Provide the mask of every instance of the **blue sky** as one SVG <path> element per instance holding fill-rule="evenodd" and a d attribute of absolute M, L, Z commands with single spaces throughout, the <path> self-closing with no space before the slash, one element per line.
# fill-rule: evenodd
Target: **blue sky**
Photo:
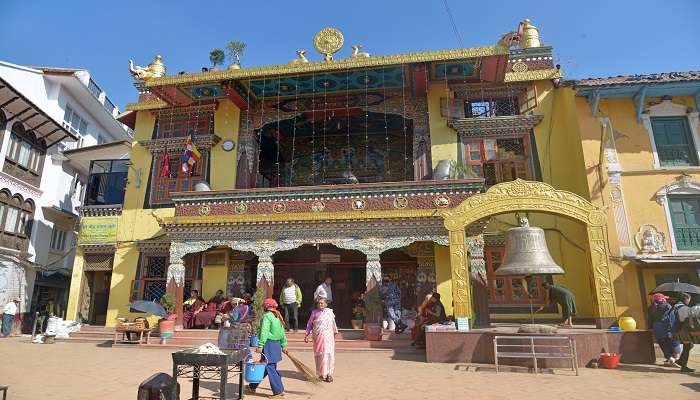
<path fill-rule="evenodd" d="M 294 58 L 296 49 L 308 49 L 311 56 L 318 59 L 312 44 L 313 35 L 325 25 L 335 26 L 344 33 L 346 44 L 340 55 L 349 53 L 349 45 L 359 43 L 365 46 L 364 50 L 376 55 L 460 47 L 441 0 L 367 0 L 227 1 L 211 0 L 186 2 L 177 0 L 113 1 L 0 0 L 0 60 L 21 64 L 87 68 L 113 101 L 121 108 L 137 96 L 127 69 L 127 60 L 132 57 L 138 65 L 146 65 L 156 53 L 161 53 L 169 73 L 198 70 L 208 64 L 208 52 L 232 40 L 241 40 L 249 44 L 242 61 L 245 66 L 285 63 Z M 555 60 L 561 64 L 568 78 L 700 69 L 700 0 L 634 0 L 540 1 L 506 0 L 494 1 L 448 0 L 465 48 L 494 44 L 503 33 L 516 28 L 519 20 L 529 18 L 539 27 L 543 42 L 554 46 Z"/>

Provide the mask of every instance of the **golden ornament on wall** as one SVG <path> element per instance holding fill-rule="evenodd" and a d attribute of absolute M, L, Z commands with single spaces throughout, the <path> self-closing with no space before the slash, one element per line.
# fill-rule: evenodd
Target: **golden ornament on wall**
<path fill-rule="evenodd" d="M 316 50 L 323 54 L 325 61 L 331 61 L 334 54 L 342 48 L 344 41 L 344 37 L 340 31 L 332 27 L 327 27 L 319 31 L 314 38 L 314 46 Z"/>
<path fill-rule="evenodd" d="M 353 199 L 352 202 L 352 209 L 355 210 L 364 210 L 366 207 L 366 203 L 364 199 Z"/>
<path fill-rule="evenodd" d="M 281 202 L 277 202 L 273 204 L 273 211 L 276 213 L 282 213 L 286 211 L 286 203 Z"/>
<path fill-rule="evenodd" d="M 450 199 L 448 197 L 444 196 L 439 196 L 435 198 L 434 199 L 434 203 L 436 207 L 440 208 L 444 208 L 449 207 L 450 203 Z"/>
<path fill-rule="evenodd" d="M 528 66 L 525 62 L 519 61 L 515 63 L 514 63 L 511 69 L 512 69 L 513 72 L 524 72 L 528 71 L 529 67 Z"/>
<path fill-rule="evenodd" d="M 246 204 L 244 203 L 239 203 L 235 205 L 234 211 L 238 214 L 243 214 L 247 212 L 248 208 Z"/>
<path fill-rule="evenodd" d="M 408 205 L 408 201 L 406 197 L 396 197 L 393 202 L 393 206 L 398 209 L 402 209 L 407 207 Z"/>
<path fill-rule="evenodd" d="M 211 213 L 211 209 L 210 206 L 206 205 L 204 205 L 199 208 L 199 215 L 204 216 L 208 215 Z"/>
<path fill-rule="evenodd" d="M 316 200 L 318 201 L 314 201 L 311 206 L 311 210 L 314 212 L 320 212 L 325 210 L 325 206 L 326 207 L 324 202 L 320 200 Z"/>

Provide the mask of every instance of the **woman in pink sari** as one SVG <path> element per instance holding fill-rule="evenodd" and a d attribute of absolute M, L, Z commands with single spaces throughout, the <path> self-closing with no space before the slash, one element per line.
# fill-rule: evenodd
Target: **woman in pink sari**
<path fill-rule="evenodd" d="M 335 363 L 335 336 L 338 332 L 335 320 L 335 316 L 333 310 L 329 308 L 325 299 L 322 298 L 317 301 L 317 308 L 313 310 L 307 324 L 306 331 L 305 342 L 309 342 L 309 336 L 313 333 L 313 347 L 315 356 L 316 372 L 320 379 L 324 380 L 329 383 L 333 381 L 332 375 L 333 375 Z"/>

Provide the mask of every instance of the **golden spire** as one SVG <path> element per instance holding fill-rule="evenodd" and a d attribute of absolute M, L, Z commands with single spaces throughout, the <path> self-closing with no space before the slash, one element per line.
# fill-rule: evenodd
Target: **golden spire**
<path fill-rule="evenodd" d="M 520 24 L 519 31 L 521 35 L 520 44 L 520 48 L 526 48 L 541 47 L 540 39 L 539 34 L 539 30 L 536 26 L 532 25 L 530 19 L 524 19 Z"/>

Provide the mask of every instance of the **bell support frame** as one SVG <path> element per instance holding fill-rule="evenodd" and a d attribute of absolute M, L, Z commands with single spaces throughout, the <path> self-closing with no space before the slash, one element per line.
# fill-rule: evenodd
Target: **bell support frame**
<path fill-rule="evenodd" d="M 590 252 L 589 263 L 591 270 L 592 286 L 595 292 L 594 312 L 597 327 L 607 327 L 618 317 L 613 283 L 609 265 L 607 238 L 605 234 L 606 224 L 606 215 L 602 210 L 575 193 L 556 189 L 549 184 L 518 179 L 514 181 L 495 185 L 484 193 L 471 196 L 458 206 L 443 213 L 445 225 L 449 232 L 452 282 L 455 316 L 473 318 L 470 275 L 465 272 L 467 257 L 467 250 L 465 238 L 465 230 L 468 225 L 490 216 L 506 213 L 527 211 L 538 212 L 571 218 L 586 225 Z"/>

